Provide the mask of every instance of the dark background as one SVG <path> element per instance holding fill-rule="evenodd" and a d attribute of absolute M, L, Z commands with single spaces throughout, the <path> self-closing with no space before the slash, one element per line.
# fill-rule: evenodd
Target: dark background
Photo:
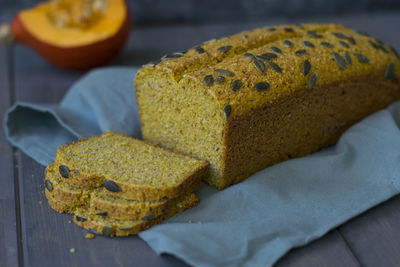
<path fill-rule="evenodd" d="M 137 25 L 149 24 L 172 23 L 193 23 L 236 22 L 265 21 L 271 18 L 282 17 L 309 17 L 315 15 L 340 15 L 352 13 L 372 13 L 386 11 L 400 11 L 400 0 L 177 0 L 127 0 L 132 12 L 133 23 Z M 12 15 L 22 8 L 32 7 L 41 1 L 38 0 L 0 0 L 0 22 L 5 22 L 11 19 Z"/>

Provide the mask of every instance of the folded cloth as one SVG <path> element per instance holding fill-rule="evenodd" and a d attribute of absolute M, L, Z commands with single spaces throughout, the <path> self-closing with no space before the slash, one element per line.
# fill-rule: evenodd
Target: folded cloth
<path fill-rule="evenodd" d="M 400 162 L 400 102 L 396 102 L 387 108 L 372 115 L 348 129 L 335 146 L 329 147 L 305 157 L 289 160 L 260 171 L 245 181 L 220 192 L 204 184 L 198 192 L 200 202 L 198 206 L 169 219 L 167 224 L 161 224 L 139 234 L 157 253 L 170 253 L 194 266 L 266 266 L 274 263 L 291 248 L 303 245 L 323 235 L 333 228 L 398 193 L 400 186 L 400 173 L 398 169 Z M 10 142 L 40 163 L 47 166 L 53 159 L 58 146 L 73 140 L 111 130 L 140 138 L 140 127 L 134 95 L 133 80 L 137 68 L 105 68 L 91 72 L 73 86 L 58 106 L 42 106 L 24 103 L 18 103 L 9 110 L 5 119 L 5 131 Z"/>

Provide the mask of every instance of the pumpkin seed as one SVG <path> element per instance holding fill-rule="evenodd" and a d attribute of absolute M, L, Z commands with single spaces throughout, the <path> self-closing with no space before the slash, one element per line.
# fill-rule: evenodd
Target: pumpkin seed
<path fill-rule="evenodd" d="M 243 55 L 246 59 L 251 60 L 252 60 L 256 57 L 252 54 L 250 53 L 244 53 Z"/>
<path fill-rule="evenodd" d="M 334 60 L 340 69 L 344 70 L 346 68 L 346 64 L 344 59 L 339 54 L 335 52 L 333 52 L 332 55 Z"/>
<path fill-rule="evenodd" d="M 322 38 L 323 36 L 319 34 L 315 31 L 313 30 L 309 30 L 311 31 L 307 31 L 307 35 L 312 38 Z"/>
<path fill-rule="evenodd" d="M 217 76 L 215 80 L 216 83 L 221 83 L 226 79 L 222 76 Z"/>
<path fill-rule="evenodd" d="M 303 50 L 298 50 L 293 53 L 298 56 L 306 54 L 308 52 L 306 50 L 302 49 Z"/>
<path fill-rule="evenodd" d="M 286 27 L 284 29 L 285 32 L 294 32 L 294 30 L 292 28 Z"/>
<path fill-rule="evenodd" d="M 107 211 L 102 211 L 95 213 L 95 214 L 99 216 L 104 216 L 104 217 L 108 215 Z"/>
<path fill-rule="evenodd" d="M 197 46 L 196 48 L 195 46 L 195 51 L 197 54 L 201 54 L 205 52 L 205 51 L 201 46 Z"/>
<path fill-rule="evenodd" d="M 203 83 L 207 86 L 211 86 L 213 83 L 214 82 L 213 77 L 212 75 L 206 75 L 203 79 Z"/>
<path fill-rule="evenodd" d="M 347 65 L 350 66 L 352 65 L 352 60 L 350 54 L 348 52 L 344 52 L 344 58 Z"/>
<path fill-rule="evenodd" d="M 393 62 L 390 62 L 386 68 L 384 74 L 384 79 L 387 80 L 391 80 L 395 81 L 396 79 L 395 71 L 394 70 L 395 66 Z"/>
<path fill-rule="evenodd" d="M 263 62 L 259 60 L 257 60 L 257 59 L 252 62 L 252 63 L 254 66 L 259 72 L 264 73 L 265 71 L 265 66 Z"/>
<path fill-rule="evenodd" d="M 223 111 L 224 118 L 227 119 L 230 115 L 232 111 L 232 109 L 231 105 L 227 104 L 229 105 L 225 105 L 222 111 Z"/>
<path fill-rule="evenodd" d="M 348 37 L 348 36 L 340 32 L 334 32 L 331 34 L 338 38 L 343 39 L 347 39 Z"/>
<path fill-rule="evenodd" d="M 334 45 L 328 42 L 321 42 L 320 45 L 327 48 L 333 48 L 334 46 Z"/>
<path fill-rule="evenodd" d="M 400 56 L 394 47 L 390 46 L 390 48 L 392 52 L 396 57 L 396 58 L 400 59 Z"/>
<path fill-rule="evenodd" d="M 118 226 L 118 229 L 122 231 L 129 231 L 133 229 L 133 226 Z"/>
<path fill-rule="evenodd" d="M 317 73 L 313 73 L 312 76 L 311 74 L 308 80 L 308 88 L 311 89 L 314 87 L 317 79 Z"/>
<path fill-rule="evenodd" d="M 331 33 L 334 35 L 334 36 L 340 39 L 344 39 L 348 41 L 350 44 L 355 45 L 356 43 L 355 39 L 351 36 L 348 36 L 342 33 L 338 32 Z"/>
<path fill-rule="evenodd" d="M 107 236 L 111 236 L 111 235 L 113 232 L 113 227 L 110 225 L 105 225 L 104 227 L 103 225 L 102 234 L 102 235 Z"/>
<path fill-rule="evenodd" d="M 282 70 L 277 64 L 270 61 L 266 61 L 268 67 L 273 70 L 279 73 L 282 73 Z"/>
<path fill-rule="evenodd" d="M 276 31 L 276 28 L 272 27 L 270 27 L 266 29 L 266 31 L 271 32 Z"/>
<path fill-rule="evenodd" d="M 268 60 L 264 57 L 260 55 L 256 55 L 255 58 L 256 59 L 261 61 L 265 61 Z"/>
<path fill-rule="evenodd" d="M 374 43 L 372 40 L 368 40 L 368 42 L 373 48 L 383 51 L 384 53 L 388 53 L 387 49 L 382 45 L 385 45 L 381 42 L 377 40 L 378 43 Z"/>
<path fill-rule="evenodd" d="M 226 76 L 234 76 L 234 73 L 228 70 L 222 69 L 216 69 L 214 70 L 217 74 L 221 75 Z"/>
<path fill-rule="evenodd" d="M 265 60 L 269 60 L 274 59 L 278 57 L 276 54 L 267 52 L 268 53 L 266 53 L 259 55 L 261 57 L 265 59 Z"/>
<path fill-rule="evenodd" d="M 283 43 L 284 46 L 287 47 L 291 47 L 292 46 L 292 42 L 288 40 L 284 40 Z"/>
<path fill-rule="evenodd" d="M 83 216 L 77 215 L 75 217 L 76 221 L 80 222 L 84 222 L 87 221 L 87 218 Z"/>
<path fill-rule="evenodd" d="M 349 46 L 345 41 L 339 40 L 339 44 L 343 47 L 345 48 L 349 48 Z"/>
<path fill-rule="evenodd" d="M 255 90 L 259 91 L 259 92 L 268 90 L 270 86 L 269 83 L 265 82 L 260 82 L 256 83 L 253 87 Z"/>
<path fill-rule="evenodd" d="M 315 47 L 314 44 L 308 41 L 303 41 L 303 45 L 307 48 L 314 48 Z"/>
<path fill-rule="evenodd" d="M 280 50 L 278 47 L 272 46 L 271 48 L 270 46 L 271 51 L 281 54 L 282 54 L 281 48 Z"/>
<path fill-rule="evenodd" d="M 350 44 L 355 45 L 356 43 L 355 39 L 353 37 L 349 36 L 347 40 Z"/>
<path fill-rule="evenodd" d="M 108 191 L 115 192 L 120 192 L 121 190 L 119 186 L 113 181 L 111 180 L 106 179 L 104 180 L 103 181 L 103 185 Z"/>
<path fill-rule="evenodd" d="M 379 48 L 377 44 L 375 44 L 372 40 L 368 40 L 368 42 L 373 48 L 378 49 Z"/>
<path fill-rule="evenodd" d="M 141 218 L 141 220 L 145 220 L 147 221 L 152 220 L 156 218 L 155 214 L 151 213 L 149 213 L 145 215 Z"/>
<path fill-rule="evenodd" d="M 379 49 L 385 53 L 388 53 L 387 49 L 385 48 L 383 44 L 380 44 L 378 48 Z"/>
<path fill-rule="evenodd" d="M 178 58 L 182 57 L 182 53 L 176 52 L 177 53 L 167 54 L 162 57 L 162 59 L 164 59 L 165 60 Z"/>
<path fill-rule="evenodd" d="M 50 181 L 46 179 L 44 182 L 46 188 L 49 192 L 53 191 L 53 187 L 51 182 Z"/>
<path fill-rule="evenodd" d="M 360 63 L 365 64 L 369 64 L 369 59 L 365 56 L 359 53 L 353 53 L 353 54 L 357 59 Z"/>
<path fill-rule="evenodd" d="M 59 167 L 59 171 L 60 175 L 64 178 L 69 178 L 70 171 L 68 167 L 64 165 L 60 165 Z"/>
<path fill-rule="evenodd" d="M 302 72 L 305 77 L 309 72 L 311 68 L 311 65 L 309 61 L 307 60 L 305 60 L 302 64 Z"/>
<path fill-rule="evenodd" d="M 241 80 L 234 80 L 231 85 L 232 90 L 235 91 L 239 90 L 243 84 Z"/>
<path fill-rule="evenodd" d="M 218 52 L 223 53 L 227 52 L 232 49 L 232 46 L 230 45 L 226 45 L 228 46 L 223 46 L 218 48 L 217 51 Z"/>

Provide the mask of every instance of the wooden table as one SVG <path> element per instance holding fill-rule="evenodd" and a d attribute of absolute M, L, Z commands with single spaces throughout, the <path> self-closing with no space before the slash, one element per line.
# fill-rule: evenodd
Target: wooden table
<path fill-rule="evenodd" d="M 1 169 L 0 188 L 0 266 L 185 266 L 186 264 L 170 255 L 157 256 L 139 237 L 117 238 L 109 239 L 98 235 L 94 240 L 84 239 L 86 231 L 70 223 L 71 215 L 59 214 L 50 209 L 44 196 L 43 179 L 44 168 L 16 148 L 11 147 L 4 137 L 4 133 L 0 130 L 0 165 Z M 398 196 L 353 219 L 306 246 L 292 250 L 278 262 L 278 266 L 400 266 L 400 197 Z M 72 83 L 85 73 L 56 69 L 48 65 L 29 49 L 19 45 L 7 48 L 0 47 L 0 110 L 2 118 L 7 109 L 16 101 L 27 101 L 37 103 L 58 103 Z M 158 58 L 165 53 L 183 50 L 205 40 L 268 24 L 277 24 L 308 21 L 310 19 L 275 19 L 262 22 L 242 24 L 194 25 L 174 25 L 134 27 L 128 43 L 121 55 L 114 61 L 112 65 L 139 65 Z M 341 23 L 367 32 L 400 50 L 400 13 L 386 13 L 382 14 L 324 18 L 314 18 L 310 21 L 333 22 Z M 76 253 L 70 253 L 70 248 L 76 248 Z"/>

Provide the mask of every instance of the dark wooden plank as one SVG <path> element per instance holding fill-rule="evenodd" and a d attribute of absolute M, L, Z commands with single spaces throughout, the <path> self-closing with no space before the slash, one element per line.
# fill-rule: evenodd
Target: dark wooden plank
<path fill-rule="evenodd" d="M 363 266 L 399 266 L 400 260 L 400 195 L 368 211 L 340 227 L 339 230 L 347 241 Z"/>
<path fill-rule="evenodd" d="M 16 215 L 14 183 L 13 159 L 14 157 L 12 148 L 6 140 L 3 129 L 0 130 L 0 149 L 1 153 L 0 162 L 1 175 L 0 180 L 0 258 L 0 266 L 18 266 L 18 249 Z M 10 105 L 11 100 L 10 93 L 10 81 L 9 79 L 11 75 L 8 63 L 11 63 L 12 58 L 9 55 L 10 48 L 0 47 L 0 118 L 3 118 L 6 110 Z"/>
<path fill-rule="evenodd" d="M 345 267 L 359 266 L 360 264 L 349 249 L 337 230 L 333 230 L 323 237 L 311 243 L 304 247 L 298 248 L 292 250 L 273 266 L 280 267 L 302 267 L 317 266 L 321 267 L 336 266 L 347 266 Z"/>

